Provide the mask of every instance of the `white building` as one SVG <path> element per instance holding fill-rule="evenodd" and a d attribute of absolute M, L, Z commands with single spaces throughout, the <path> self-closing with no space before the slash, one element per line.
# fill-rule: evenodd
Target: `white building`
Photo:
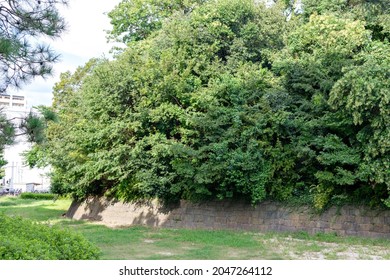
<path fill-rule="evenodd" d="M 8 163 L 3 167 L 5 170 L 5 176 L 0 182 L 3 187 L 7 187 L 11 189 L 21 189 L 22 191 L 26 191 L 26 185 L 34 186 L 35 190 L 47 190 L 50 186 L 50 181 L 47 174 L 50 169 L 29 168 L 24 162 L 22 153 L 28 150 L 31 146 L 31 144 L 27 142 L 26 137 L 22 136 L 17 136 L 14 145 L 6 146 L 4 150 L 4 158 Z M 20 94 L 16 95 L 10 95 L 0 94 L 0 105 L 3 109 L 3 113 L 5 113 L 8 119 L 12 119 L 17 123 L 29 113 L 30 109 L 27 108 L 27 104 L 25 96 Z"/>

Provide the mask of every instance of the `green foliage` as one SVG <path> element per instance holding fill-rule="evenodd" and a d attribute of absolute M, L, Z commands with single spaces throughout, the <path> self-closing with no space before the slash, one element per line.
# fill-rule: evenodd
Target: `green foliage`
<path fill-rule="evenodd" d="M 19 126 L 20 129 L 24 131 L 22 133 L 27 135 L 28 141 L 37 143 L 38 144 L 42 143 L 44 140 L 44 138 L 45 124 L 41 117 L 37 116 L 35 113 L 31 112 L 27 115 L 27 117 L 22 120 Z"/>
<path fill-rule="evenodd" d="M 389 44 L 384 33 L 375 27 L 385 15 L 382 11 L 368 10 L 358 3 L 349 11 L 350 1 L 322 1 L 316 6 L 306 1 L 306 12 L 287 21 L 283 14 L 286 5 L 279 4 L 268 8 L 251 0 L 241 1 L 174 1 L 170 7 L 165 1 L 123 1 L 110 15 L 117 20 L 111 35 L 129 43 L 127 48 L 112 61 L 93 59 L 74 73 L 64 73 L 54 88 L 53 121 L 47 121 L 44 141 L 36 145 L 30 154 L 32 164 L 43 158 L 53 167 L 52 190 L 60 194 L 70 193 L 76 198 L 103 194 L 127 200 L 157 198 L 165 200 L 245 199 L 255 204 L 265 199 L 310 201 L 316 208 L 321 209 L 332 203 L 363 201 L 375 206 L 387 202 L 389 197 L 389 84 Z M 140 25 L 138 18 L 149 18 Z"/>
<path fill-rule="evenodd" d="M 44 106 L 39 106 L 35 108 L 39 111 L 37 112 L 31 112 L 20 122 L 19 128 L 22 132 L 21 135 L 26 135 L 28 140 L 32 145 L 30 149 L 22 153 L 26 164 L 31 168 L 36 166 L 37 167 L 42 167 L 47 166 L 48 163 L 46 151 L 47 147 L 47 127 L 49 122 L 58 122 L 57 114 L 53 110 L 48 107 Z"/>
<path fill-rule="evenodd" d="M 372 31 L 372 38 L 375 40 L 381 40 L 390 39 L 389 22 L 390 2 L 387 0 L 377 0 L 375 1 L 359 0 L 350 1 L 346 0 L 302 0 L 304 9 L 304 17 L 309 17 L 313 14 L 333 14 L 338 17 L 351 18 L 351 19 L 364 21 L 366 29 Z"/>
<path fill-rule="evenodd" d="M 44 200 L 53 200 L 57 198 L 58 196 L 58 195 L 51 193 L 33 193 L 23 192 L 25 193 L 21 193 L 20 197 L 23 199 L 27 199 Z"/>
<path fill-rule="evenodd" d="M 13 0 L 0 2 L 0 70 L 1 74 L 0 79 L 0 93 L 4 95 L 9 87 L 19 88 L 24 84 L 29 82 L 36 77 L 41 77 L 46 78 L 52 74 L 52 64 L 58 61 L 59 55 L 55 53 L 48 45 L 38 43 L 37 40 L 40 36 L 45 36 L 48 38 L 58 38 L 65 28 L 65 22 L 58 12 L 58 5 L 67 5 L 67 0 L 47 0 L 37 1 Z M 0 154 L 2 154 L 4 147 L 13 143 L 16 133 L 15 121 L 8 120 L 4 114 L 0 111 Z M 26 119 L 21 122 L 22 134 L 27 134 L 30 140 L 40 142 L 44 128 L 38 118 L 30 114 Z M 0 156 L 0 167 L 6 164 L 2 156 Z"/>
<path fill-rule="evenodd" d="M 31 148 L 28 150 L 22 153 L 24 160 L 24 161 L 30 168 L 37 167 L 43 167 L 47 165 L 46 156 L 42 146 L 35 144 L 33 144 Z"/>
<path fill-rule="evenodd" d="M 47 134 L 50 149 L 49 153 L 50 163 L 55 168 L 56 178 L 54 189 L 71 191 L 76 197 L 107 192 L 128 199 L 140 197 L 158 197 L 165 200 L 184 198 L 196 200 L 211 198 L 226 198 L 243 195 L 247 197 L 254 203 L 266 198 L 266 186 L 273 170 L 265 160 L 266 155 L 256 149 L 273 137 L 272 133 L 262 132 L 262 128 L 271 125 L 272 114 L 261 115 L 270 111 L 268 98 L 277 99 L 277 92 L 270 91 L 276 84 L 271 73 L 255 63 L 266 64 L 268 48 L 282 46 L 282 32 L 285 21 L 277 9 L 267 10 L 262 6 L 256 6 L 250 0 L 243 2 L 220 1 L 194 9 L 190 16 L 178 14 L 165 24 L 153 37 L 133 45 L 113 62 L 103 61 L 92 62 L 95 66 L 87 65 L 72 75 L 64 75 L 55 88 L 55 101 L 53 109 L 57 111 L 59 122 L 50 122 Z M 252 30 L 262 30 L 255 37 Z"/>
<path fill-rule="evenodd" d="M 314 205 L 318 208 L 323 208 L 328 203 L 332 202 L 334 196 L 336 200 L 341 196 L 356 197 L 364 193 L 367 197 L 360 196 L 364 200 L 368 197 L 372 199 L 371 203 L 378 204 L 380 199 L 388 196 L 385 183 L 389 172 L 388 164 L 389 158 L 388 148 L 385 143 L 390 139 L 386 123 L 388 103 L 388 86 L 384 81 L 389 69 L 384 55 L 389 44 L 374 43 L 370 34 L 362 21 L 328 15 L 312 15 L 309 21 L 289 36 L 286 48 L 275 61 L 275 68 L 283 78 L 285 86 L 295 99 L 294 118 L 298 133 L 295 138 L 298 160 L 304 163 L 299 173 L 311 187 L 314 193 Z M 374 139 L 378 139 L 382 145 L 372 146 Z M 374 155 L 369 157 L 367 149 L 371 146 Z M 367 106 L 370 114 L 363 114 L 362 109 Z M 365 69 L 366 73 L 361 72 L 357 73 L 356 69 Z M 377 127 L 376 131 L 370 126 L 373 122 Z M 377 60 L 371 61 L 377 55 L 381 57 Z M 372 62 L 364 65 L 366 59 Z"/>
<path fill-rule="evenodd" d="M 15 128 L 10 120 L 8 120 L 6 116 L 2 111 L 0 108 L 0 168 L 8 163 L 4 160 L 3 155 L 4 147 L 13 143 L 15 136 Z M 4 176 L 3 174 L 1 177 Z"/>
<path fill-rule="evenodd" d="M 137 41 L 145 39 L 153 32 L 160 29 L 164 21 L 174 14 L 179 12 L 186 14 L 191 12 L 197 5 L 208 1 L 206 0 L 158 0 L 122 0 L 108 15 L 111 21 L 112 29 L 109 33 L 109 38 L 121 42 L 127 43 L 131 41 Z"/>
<path fill-rule="evenodd" d="M 58 57 L 48 45 L 38 44 L 35 42 L 38 37 L 43 35 L 49 38 L 56 38 L 64 31 L 65 27 L 64 19 L 59 14 L 57 6 L 67 4 L 67 0 L 45 0 L 37 1 L 15 0 L 0 2 L 0 68 L 2 74 L 0 80 L 0 92 L 5 92 L 9 86 L 18 87 L 36 77 L 48 77 L 52 72 L 52 64 L 58 61 Z"/>
<path fill-rule="evenodd" d="M 356 57 L 357 62 L 355 66 L 345 69 L 345 75 L 335 85 L 332 90 L 329 102 L 335 109 L 343 112 L 346 118 L 350 118 L 355 125 L 356 141 L 356 145 L 362 153 L 363 157 L 363 161 L 359 171 L 374 188 L 385 188 L 390 189 L 390 87 L 389 83 L 390 65 L 390 60 L 388 54 L 390 50 L 390 45 L 380 42 L 371 45 L 363 52 Z"/>
<path fill-rule="evenodd" d="M 100 253 L 98 249 L 84 238 L 84 237 L 69 230 L 34 222 L 30 220 L 17 217 L 8 217 L 0 212 L 0 260 L 76 260 L 97 259 Z"/>

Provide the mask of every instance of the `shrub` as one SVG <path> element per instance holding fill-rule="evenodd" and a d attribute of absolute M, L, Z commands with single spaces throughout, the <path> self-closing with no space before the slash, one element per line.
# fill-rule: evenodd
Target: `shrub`
<path fill-rule="evenodd" d="M 44 200 L 52 200 L 56 198 L 57 196 L 56 194 L 50 193 L 33 193 L 25 192 L 27 193 L 23 193 L 19 196 L 23 199 L 27 199 Z"/>
<path fill-rule="evenodd" d="M 92 259 L 98 259 L 100 252 L 98 248 L 87 240 L 81 235 L 66 229 L 39 223 L 19 217 L 8 217 L 0 212 L 0 260 L 69 260 Z"/>

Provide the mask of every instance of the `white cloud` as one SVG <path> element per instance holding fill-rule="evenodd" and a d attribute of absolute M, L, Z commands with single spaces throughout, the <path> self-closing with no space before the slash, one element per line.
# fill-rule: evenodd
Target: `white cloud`
<path fill-rule="evenodd" d="M 107 55 L 113 45 L 107 43 L 105 30 L 110 29 L 109 18 L 105 14 L 114 8 L 121 0 L 70 0 L 68 7 L 61 8 L 61 12 L 68 24 L 68 30 L 62 37 L 53 41 L 46 41 L 55 51 L 61 55 L 61 61 L 54 65 L 54 76 L 44 80 L 40 78 L 34 80 L 31 84 L 23 86 L 19 92 L 26 94 L 28 106 L 47 105 L 51 104 L 52 95 L 51 90 L 54 85 L 59 79 L 60 73 L 67 71 L 73 71 L 79 66 L 83 65 L 90 59 L 94 57 L 101 57 L 105 54 Z M 10 90 L 9 93 L 15 92 L 15 90 Z"/>
<path fill-rule="evenodd" d="M 53 42 L 52 46 L 61 52 L 86 57 L 93 57 L 98 56 L 109 51 L 110 47 L 107 43 L 105 30 L 110 28 L 109 18 L 104 14 L 115 8 L 113 7 L 121 1 L 117 0 L 110 0 L 112 1 L 102 0 L 98 1 L 94 0 L 71 0 L 69 6 L 61 9 L 63 15 L 68 22 L 68 30 L 62 38 Z"/>

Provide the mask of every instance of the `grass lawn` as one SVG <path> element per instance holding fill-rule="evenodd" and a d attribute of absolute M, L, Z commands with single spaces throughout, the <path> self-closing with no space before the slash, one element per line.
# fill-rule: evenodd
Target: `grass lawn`
<path fill-rule="evenodd" d="M 81 233 L 100 248 L 102 252 L 101 259 L 135 259 L 148 260 L 175 259 L 186 260 L 199 259 L 203 260 L 234 259 L 246 260 L 253 259 L 385 259 L 390 260 L 390 240 L 380 239 L 371 239 L 352 237 L 339 237 L 334 235 L 324 234 L 310 235 L 304 232 L 296 233 L 265 233 L 232 231 L 220 230 L 216 231 L 204 230 L 172 229 L 160 229 L 143 227 L 111 228 L 91 222 L 70 220 L 62 217 L 70 205 L 71 200 L 61 200 L 51 201 L 23 199 L 12 197 L 0 197 L 0 211 L 11 216 L 21 216 L 43 222 L 69 227 Z"/>

